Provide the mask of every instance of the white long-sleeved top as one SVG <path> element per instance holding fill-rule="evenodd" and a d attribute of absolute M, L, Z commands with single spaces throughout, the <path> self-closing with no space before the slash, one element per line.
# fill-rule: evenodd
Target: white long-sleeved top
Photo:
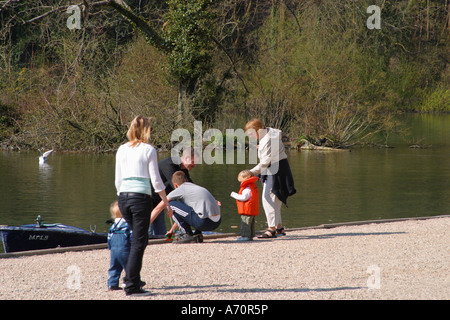
<path fill-rule="evenodd" d="M 129 143 L 126 143 L 120 146 L 116 154 L 115 179 L 115 184 L 118 196 L 122 192 L 132 192 L 136 190 L 127 190 L 127 183 L 124 184 L 124 180 L 131 179 L 143 179 L 141 180 L 149 179 L 154 187 L 155 192 L 159 192 L 165 189 L 165 186 L 160 176 L 158 165 L 157 154 L 155 148 L 148 144 L 144 143 L 140 143 L 132 148 Z"/>
<path fill-rule="evenodd" d="M 241 194 L 235 193 L 237 192 L 233 192 L 229 195 L 232 197 L 237 200 L 241 201 L 245 201 L 250 200 L 251 196 L 251 189 L 248 187 L 246 187 L 242 192 Z"/>
<path fill-rule="evenodd" d="M 274 163 L 287 158 L 285 151 L 284 145 L 281 139 L 282 135 L 280 130 L 272 128 L 267 127 L 266 130 L 262 129 L 260 135 L 259 139 L 258 154 L 259 162 L 254 168 L 250 169 L 253 175 L 264 174 L 268 174 L 266 170 L 272 162 Z M 274 143 L 273 149 L 272 147 L 272 143 Z M 275 172 L 270 173 L 274 174 Z"/>

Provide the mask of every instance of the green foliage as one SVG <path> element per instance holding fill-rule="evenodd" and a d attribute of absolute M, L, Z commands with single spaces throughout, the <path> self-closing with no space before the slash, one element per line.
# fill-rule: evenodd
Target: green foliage
<path fill-rule="evenodd" d="M 293 139 L 304 135 L 313 140 L 326 137 L 333 146 L 347 146 L 363 141 L 379 131 L 386 138 L 396 127 L 390 114 L 398 111 L 449 112 L 449 49 L 448 6 L 440 0 L 359 1 L 317 0 L 291 1 L 208 0 L 126 1 L 130 8 L 110 6 L 90 8 L 84 17 L 82 30 L 66 29 L 67 12 L 57 12 L 31 24 L 22 23 L 60 5 L 61 0 L 49 0 L 44 7 L 41 0 L 8 1 L 0 13 L 0 138 L 2 145 L 35 148 L 46 146 L 69 150 L 114 150 L 125 138 L 126 126 L 138 112 L 155 118 L 154 144 L 170 148 L 170 133 L 179 126 L 190 127 L 194 118 L 219 129 L 242 127 L 250 117 L 260 117 L 266 125 L 280 128 Z M 366 27 L 367 7 L 373 4 L 381 6 L 381 29 L 370 30 Z M 187 100 L 184 122 L 179 122 L 180 95 Z M 136 27 L 144 36 L 136 36 Z"/>
<path fill-rule="evenodd" d="M 192 85 L 212 70 L 211 57 L 211 51 L 213 47 L 213 43 L 211 37 L 214 32 L 213 15 L 208 9 L 213 0 L 167 0 L 169 9 L 164 16 L 166 22 L 163 31 L 164 37 L 173 47 L 169 55 L 169 73 L 176 82 L 180 81 Z"/>
<path fill-rule="evenodd" d="M 397 110 L 410 110 L 418 106 L 424 98 L 429 109 L 442 110 L 446 102 L 446 91 L 438 90 L 432 96 L 427 93 L 441 78 L 440 72 L 445 68 L 445 44 L 438 39 L 446 34 L 437 34 L 435 26 L 428 31 L 427 37 L 436 36 L 430 41 L 425 43 L 420 38 L 421 48 L 417 46 L 409 27 L 403 32 L 399 32 L 395 24 L 414 21 L 399 3 L 389 5 L 382 13 L 384 24 L 381 30 L 368 30 L 365 24 L 368 16 L 362 15 L 370 2 L 307 1 L 302 10 L 296 11 L 296 23 L 288 17 L 284 5 L 273 6 L 271 13 L 257 33 L 259 60 L 246 76 L 248 86 L 251 92 L 247 100 L 250 117 L 261 117 L 266 124 L 289 130 L 292 137 L 306 135 L 315 139 L 326 137 L 332 146 L 347 146 L 364 140 L 379 132 L 386 132 L 382 135 L 389 136 L 388 132 L 396 129 L 391 112 Z M 437 14 L 435 4 L 430 10 L 436 13 L 433 17 L 445 24 L 445 16 Z"/>
<path fill-rule="evenodd" d="M 440 86 L 434 90 L 427 94 L 423 101 L 416 110 L 420 112 L 450 112 L 450 90 L 447 86 L 446 88 Z"/>

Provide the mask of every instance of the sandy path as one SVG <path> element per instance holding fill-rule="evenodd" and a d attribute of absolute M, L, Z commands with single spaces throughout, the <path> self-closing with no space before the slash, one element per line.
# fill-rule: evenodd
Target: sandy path
<path fill-rule="evenodd" d="M 147 282 L 146 288 L 153 294 L 145 297 L 126 297 L 123 291 L 109 292 L 106 287 L 109 251 L 105 249 L 79 252 L 71 252 L 24 257 L 0 259 L 0 299 L 125 299 L 182 300 L 199 299 L 233 300 L 248 299 L 268 300 L 280 299 L 450 299 L 450 217 L 354 226 L 346 226 L 330 229 L 313 229 L 292 231 L 280 238 L 242 243 L 236 242 L 236 237 L 208 240 L 201 244 L 159 244 L 147 246 L 141 278 Z"/>

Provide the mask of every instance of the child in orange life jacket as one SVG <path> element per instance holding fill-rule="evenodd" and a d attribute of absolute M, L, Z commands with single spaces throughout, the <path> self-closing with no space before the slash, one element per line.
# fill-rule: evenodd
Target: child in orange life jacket
<path fill-rule="evenodd" d="M 238 212 L 241 217 L 241 237 L 238 238 L 238 241 L 251 241 L 255 235 L 255 218 L 259 213 L 259 191 L 255 183 L 259 179 L 248 170 L 242 170 L 238 176 L 238 181 L 241 182 L 239 193 L 232 192 L 231 195 L 236 200 Z"/>

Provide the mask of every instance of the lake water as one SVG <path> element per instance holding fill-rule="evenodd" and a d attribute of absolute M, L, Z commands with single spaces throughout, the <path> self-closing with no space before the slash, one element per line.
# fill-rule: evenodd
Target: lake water
<path fill-rule="evenodd" d="M 372 148 L 355 149 L 350 152 L 325 152 L 289 150 L 288 155 L 298 193 L 288 199 L 288 207 L 282 207 L 283 224 L 288 228 L 319 225 L 329 223 L 390 218 L 450 215 L 450 115 L 409 115 L 403 120 L 413 128 L 408 142 L 398 138 L 391 143 L 395 148 L 386 149 Z M 114 183 L 114 155 L 53 153 L 44 167 L 39 165 L 37 152 L 0 152 L 0 225 L 18 225 L 32 223 L 39 214 L 46 223 L 61 223 L 88 229 L 95 227 L 98 232 L 107 232 L 108 226 L 104 221 L 110 218 L 109 204 L 116 199 Z M 235 202 L 229 195 L 233 191 L 238 191 L 239 184 L 236 178 L 239 171 L 254 166 L 233 164 L 213 165 L 202 164 L 191 170 L 191 176 L 194 182 L 208 188 L 215 197 L 222 202 L 222 223 L 218 232 L 238 232 L 240 224 Z M 262 207 L 257 222 L 258 229 L 264 229 L 267 225 Z M 411 149 L 409 145 L 422 139 L 419 143 L 432 146 L 425 149 Z M 168 154 L 160 154 L 160 159 Z"/>

